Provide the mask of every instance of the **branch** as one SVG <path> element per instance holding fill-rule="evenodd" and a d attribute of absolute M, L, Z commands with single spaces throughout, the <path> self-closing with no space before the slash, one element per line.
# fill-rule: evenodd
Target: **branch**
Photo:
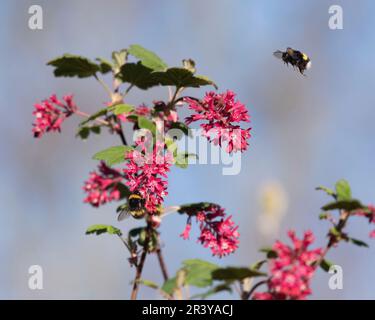
<path fill-rule="evenodd" d="M 121 122 L 118 118 L 116 121 L 118 126 L 118 129 L 115 130 L 119 135 L 122 142 L 126 147 L 127 143 L 122 127 Z"/>
<path fill-rule="evenodd" d="M 262 285 L 267 283 L 268 281 L 269 280 L 265 280 L 261 281 L 254 285 L 249 292 L 243 292 L 242 296 L 241 294 L 241 299 L 244 300 L 248 300 L 255 291 L 256 289 Z"/>
<path fill-rule="evenodd" d="M 148 251 L 148 246 L 150 238 L 150 228 L 148 225 L 147 229 L 147 233 L 145 241 L 145 245 L 143 249 L 139 264 L 137 265 L 136 274 L 133 285 L 133 288 L 131 294 L 131 300 L 136 300 L 139 289 L 139 282 L 141 278 L 144 265 Z"/>
<path fill-rule="evenodd" d="M 161 250 L 160 246 L 159 244 L 157 251 L 156 250 L 157 255 L 161 270 L 163 275 L 164 281 L 167 281 L 169 277 L 168 274 L 166 266 L 164 260 Z"/>
<path fill-rule="evenodd" d="M 75 114 L 82 117 L 89 118 L 90 116 L 90 114 L 83 112 L 79 110 L 75 110 L 77 111 L 74 111 L 74 115 Z M 108 126 L 110 126 L 110 123 L 108 121 L 101 119 L 97 118 L 93 121 L 97 121 L 95 122 Z"/>

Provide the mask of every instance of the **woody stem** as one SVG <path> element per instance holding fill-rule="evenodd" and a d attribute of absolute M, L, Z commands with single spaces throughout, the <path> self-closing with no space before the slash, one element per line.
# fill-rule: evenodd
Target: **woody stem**
<path fill-rule="evenodd" d="M 140 260 L 137 266 L 136 273 L 131 294 L 131 300 L 136 300 L 139 289 L 139 282 L 141 278 L 144 265 L 148 251 L 148 246 L 150 238 L 150 227 L 148 224 L 146 231 L 146 236 L 145 243 L 141 256 Z"/>

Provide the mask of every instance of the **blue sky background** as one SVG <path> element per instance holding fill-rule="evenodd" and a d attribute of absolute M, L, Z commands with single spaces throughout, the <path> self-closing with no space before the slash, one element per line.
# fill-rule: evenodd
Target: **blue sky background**
<path fill-rule="evenodd" d="M 271 1 L 145 1 L 32 1 L 1 1 L 0 22 L 2 72 L 0 78 L 0 90 L 2 99 L 0 132 L 1 140 L 0 162 L 2 181 L 0 185 L 0 299 L 79 298 L 128 299 L 134 270 L 129 268 L 123 246 L 118 240 L 109 236 L 93 237 L 83 235 L 87 226 L 96 223 L 110 223 L 127 230 L 139 223 L 130 220 L 120 225 L 116 222 L 115 203 L 96 210 L 83 203 L 82 183 L 96 164 L 90 157 L 97 151 L 118 142 L 108 134 L 83 142 L 74 137 L 78 119 L 69 119 L 63 126 L 63 133 L 47 135 L 40 140 L 34 140 L 31 133 L 33 104 L 53 93 L 59 94 L 74 93 L 79 107 L 90 113 L 102 107 L 107 98 L 94 79 L 74 79 L 54 78 L 47 61 L 66 52 L 91 57 L 109 57 L 112 51 L 138 43 L 156 52 L 170 65 L 178 65 L 183 58 L 192 58 L 197 62 L 198 72 L 213 78 L 222 90 L 233 89 L 248 108 L 252 118 L 253 135 L 250 148 L 243 156 L 241 174 L 236 176 L 223 176 L 219 165 L 191 166 L 188 170 L 172 169 L 167 205 L 207 200 L 221 204 L 240 226 L 241 246 L 235 254 L 220 260 L 210 257 L 210 253 L 192 240 L 184 241 L 178 237 L 184 227 L 185 220 L 176 215 L 168 217 L 161 228 L 165 257 L 171 274 L 177 270 L 182 260 L 192 258 L 208 259 L 223 265 L 247 265 L 262 257 L 257 251 L 260 246 L 269 245 L 277 238 L 286 239 L 286 231 L 292 227 L 299 232 L 311 228 L 317 235 L 317 245 L 324 245 L 328 224 L 318 220 L 320 208 L 328 199 L 313 189 L 320 184 L 332 186 L 337 179 L 344 177 L 350 181 L 355 195 L 367 203 L 375 202 L 374 95 L 374 23 L 375 1 L 299 1 L 295 0 Z M 314 299 L 374 299 L 375 262 L 373 245 L 369 250 L 343 243 L 327 257 L 344 268 L 344 289 L 333 291 L 328 288 L 328 275 L 319 271 L 313 283 Z M 261 235 L 256 224 L 260 213 L 259 190 L 266 181 L 278 181 L 287 193 L 289 205 L 278 234 L 268 238 Z M 312 60 L 312 69 L 303 77 L 273 58 L 271 52 L 291 46 L 307 52 Z M 33 264 L 42 265 L 44 272 L 44 290 L 31 292 L 27 287 L 28 267 Z M 42 5 L 44 12 L 44 31 L 28 30 L 28 7 L 33 4 Z M 127 101 L 134 104 L 166 98 L 166 89 L 154 89 L 149 92 L 133 90 Z M 328 28 L 328 7 L 333 4 L 341 4 L 344 10 L 344 29 L 333 31 Z M 350 235 L 366 240 L 370 229 L 366 221 L 355 221 L 349 228 Z M 162 282 L 155 257 L 151 257 L 147 262 L 143 278 Z M 157 293 L 147 288 L 141 288 L 141 298 L 158 298 Z M 191 93 L 202 97 L 205 88 Z"/>

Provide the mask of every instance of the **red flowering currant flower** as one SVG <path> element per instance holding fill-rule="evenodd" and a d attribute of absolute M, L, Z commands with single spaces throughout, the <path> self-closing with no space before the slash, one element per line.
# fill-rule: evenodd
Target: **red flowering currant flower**
<path fill-rule="evenodd" d="M 311 231 L 305 232 L 303 239 L 298 239 L 292 230 L 288 234 L 293 243 L 292 247 L 285 244 L 279 241 L 275 242 L 273 249 L 277 254 L 276 258 L 270 259 L 269 263 L 271 276 L 268 281 L 268 292 L 264 293 L 258 293 L 254 294 L 254 299 L 304 299 L 311 294 L 310 281 L 314 274 L 317 267 L 314 263 L 319 260 L 323 252 L 321 248 L 310 250 L 307 248 L 314 242 L 314 237 Z"/>
<path fill-rule="evenodd" d="M 129 115 L 134 114 L 139 116 L 143 116 L 148 117 L 151 115 L 151 109 L 144 104 L 141 104 L 135 108 L 135 110 L 127 114 L 128 113 L 121 114 L 117 116 L 121 121 L 126 122 L 136 122 L 133 120 L 131 120 L 127 118 Z"/>
<path fill-rule="evenodd" d="M 184 101 L 188 103 L 190 109 L 197 112 L 185 119 L 186 124 L 191 124 L 192 122 L 204 120 L 209 122 L 200 125 L 203 130 L 203 134 L 208 140 L 216 145 L 222 146 L 223 142 L 226 142 L 227 146 L 225 150 L 229 153 L 240 151 L 242 152 L 246 150 L 248 146 L 247 140 L 251 137 L 250 132 L 251 128 L 245 129 L 241 128 L 239 124 L 241 122 L 250 122 L 250 117 L 244 104 L 235 99 L 235 94 L 229 90 L 221 94 L 217 94 L 214 92 L 208 92 L 203 99 L 199 101 L 189 98 L 185 98 Z"/>
<path fill-rule="evenodd" d="M 90 203 L 92 206 L 97 207 L 111 201 L 118 200 L 120 199 L 120 192 L 118 188 L 118 184 L 123 180 L 121 173 L 117 170 L 109 167 L 102 161 L 98 167 L 99 172 L 94 171 L 90 173 L 90 177 L 85 183 L 83 190 L 88 194 L 84 201 L 86 203 Z"/>
<path fill-rule="evenodd" d="M 148 105 L 142 104 L 138 106 L 137 106 L 135 110 L 135 114 L 141 116 L 149 116 L 151 115 L 151 111 L 149 107 L 146 106 Z"/>
<path fill-rule="evenodd" d="M 45 132 L 54 131 L 61 132 L 61 125 L 64 120 L 71 115 L 77 110 L 77 107 L 73 101 L 73 95 L 68 95 L 63 97 L 63 102 L 58 99 L 54 93 L 50 98 L 43 101 L 39 104 L 34 105 L 35 110 L 34 110 L 33 114 L 35 118 L 32 131 L 34 133 L 34 137 L 38 138 L 42 137 Z"/>
<path fill-rule="evenodd" d="M 135 150 L 127 154 L 128 165 L 124 171 L 125 177 L 127 180 L 126 184 L 132 192 L 138 191 L 145 200 L 145 208 L 150 214 L 157 212 L 158 208 L 164 201 L 164 197 L 168 194 L 167 191 L 168 183 L 166 179 L 171 166 L 173 163 L 173 157 L 171 153 L 164 150 L 164 142 L 157 142 L 151 151 L 152 152 L 147 152 L 147 148 L 144 147 L 143 143 L 140 139 L 136 144 L 140 150 Z"/>
<path fill-rule="evenodd" d="M 234 252 L 238 248 L 239 240 L 238 226 L 236 226 L 232 220 L 232 216 L 226 217 L 224 209 L 217 205 L 212 205 L 202 211 L 198 211 L 195 215 L 197 222 L 199 223 L 200 233 L 198 240 L 204 247 L 210 248 L 212 254 L 221 257 Z M 189 238 L 191 227 L 191 220 L 192 216 L 189 216 L 187 224 L 183 232 L 180 236 L 185 240 Z"/>
<path fill-rule="evenodd" d="M 274 296 L 271 294 L 267 292 L 259 293 L 255 292 L 257 293 L 254 293 L 253 298 L 255 300 L 274 300 Z"/>

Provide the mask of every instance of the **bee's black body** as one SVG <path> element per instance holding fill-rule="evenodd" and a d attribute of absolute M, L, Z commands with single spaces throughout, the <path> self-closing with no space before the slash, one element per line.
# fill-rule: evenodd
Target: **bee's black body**
<path fill-rule="evenodd" d="M 144 208 L 144 202 L 145 202 L 141 195 L 138 193 L 134 193 L 129 195 L 127 203 L 121 210 L 119 215 L 118 218 L 119 221 L 124 219 L 128 216 L 130 215 L 134 218 L 136 219 L 140 219 L 144 217 L 146 212 Z"/>
<path fill-rule="evenodd" d="M 285 64 L 290 64 L 294 67 L 298 68 L 301 74 L 304 74 L 304 71 L 310 68 L 311 64 L 311 61 L 309 57 L 304 53 L 300 51 L 292 49 L 293 48 L 286 48 L 288 49 L 284 52 L 280 51 L 279 50 L 273 53 L 278 58 L 283 60 Z"/>

